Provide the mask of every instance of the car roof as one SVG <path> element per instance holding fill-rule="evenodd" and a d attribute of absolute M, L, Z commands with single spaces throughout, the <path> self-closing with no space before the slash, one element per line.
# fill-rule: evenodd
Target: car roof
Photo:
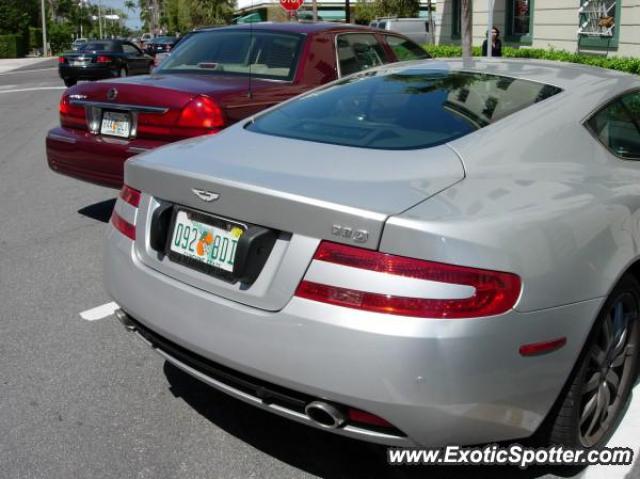
<path fill-rule="evenodd" d="M 615 89 L 622 89 L 634 87 L 640 87 L 640 80 L 637 76 L 613 70 L 574 63 L 527 59 L 475 57 L 471 60 L 465 60 L 461 58 L 422 60 L 385 65 L 376 69 L 381 70 L 388 69 L 394 72 L 400 72 L 418 67 L 434 70 L 464 71 L 491 74 L 529 80 L 556 86 L 564 90 L 580 91 L 586 93 L 591 90 L 601 88 L 605 85 Z"/>
<path fill-rule="evenodd" d="M 207 31 L 234 30 L 239 29 L 244 30 L 251 29 L 265 31 L 277 31 L 306 34 L 311 33 L 331 31 L 367 31 L 376 32 L 378 31 L 367 26 L 351 24 L 344 24 L 328 22 L 287 22 L 283 23 L 269 22 L 259 22 L 257 23 L 250 23 L 218 27 L 202 28 L 197 31 Z"/>

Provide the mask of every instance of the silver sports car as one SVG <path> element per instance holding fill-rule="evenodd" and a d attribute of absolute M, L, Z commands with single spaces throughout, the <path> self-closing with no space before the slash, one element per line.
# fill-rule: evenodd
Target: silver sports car
<path fill-rule="evenodd" d="M 116 316 L 177 367 L 235 397 L 285 417 L 347 436 L 389 445 L 477 444 L 540 435 L 548 442 L 586 448 L 603 445 L 621 417 L 638 374 L 640 328 L 640 80 L 635 76 L 576 65 L 496 59 L 475 61 L 415 62 L 387 66 L 352 76 L 275 107 L 214 136 L 184 141 L 137 157 L 126 165 L 125 184 L 114 210 L 106 248 L 106 288 L 121 307 Z"/>

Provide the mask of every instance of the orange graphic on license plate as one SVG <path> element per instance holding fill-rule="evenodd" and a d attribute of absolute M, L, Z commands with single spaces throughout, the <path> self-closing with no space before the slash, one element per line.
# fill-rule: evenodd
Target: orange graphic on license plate
<path fill-rule="evenodd" d="M 196 249 L 196 253 L 200 256 L 205 256 L 205 246 L 213 244 L 214 237 L 211 232 L 204 232 L 201 237 L 197 244 Z"/>

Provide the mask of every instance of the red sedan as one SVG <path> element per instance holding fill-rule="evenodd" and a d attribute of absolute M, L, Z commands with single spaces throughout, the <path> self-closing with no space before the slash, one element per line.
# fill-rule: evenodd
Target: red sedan
<path fill-rule="evenodd" d="M 184 39 L 152 75 L 80 84 L 65 91 L 60 102 L 60 126 L 49 131 L 46 141 L 48 164 L 54 171 L 97 184 L 120 188 L 123 180 L 123 163 L 131 156 L 174 141 L 205 134 L 214 134 L 233 123 L 298 94 L 346 75 L 385 63 L 429 57 L 424 50 L 402 35 L 357 26 L 323 23 L 304 24 L 296 23 L 270 24 L 266 23 L 201 30 Z"/>

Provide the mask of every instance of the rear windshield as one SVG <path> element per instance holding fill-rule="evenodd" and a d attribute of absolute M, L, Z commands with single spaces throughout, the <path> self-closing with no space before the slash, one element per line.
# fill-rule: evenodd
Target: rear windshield
<path fill-rule="evenodd" d="M 88 42 L 82 45 L 81 45 L 80 49 L 84 51 L 114 51 L 114 42 Z"/>
<path fill-rule="evenodd" d="M 153 43 L 160 44 L 172 43 L 176 41 L 177 40 L 176 37 L 159 37 L 153 40 Z"/>
<path fill-rule="evenodd" d="M 263 78 L 291 80 L 295 72 L 299 50 L 303 37 L 297 34 L 279 33 L 261 31 L 238 30 L 234 31 L 209 31 L 197 33 L 179 43 L 168 61 L 162 64 L 161 73 L 194 72 L 216 74 L 227 74 Z"/>
<path fill-rule="evenodd" d="M 258 133 L 317 142 L 376 149 L 415 149 L 429 147 L 448 142 L 479 129 L 560 92 L 559 87 L 507 77 L 473 73 L 420 69 L 397 71 L 376 71 L 350 77 L 324 89 L 299 98 L 258 117 L 247 128 Z"/>

